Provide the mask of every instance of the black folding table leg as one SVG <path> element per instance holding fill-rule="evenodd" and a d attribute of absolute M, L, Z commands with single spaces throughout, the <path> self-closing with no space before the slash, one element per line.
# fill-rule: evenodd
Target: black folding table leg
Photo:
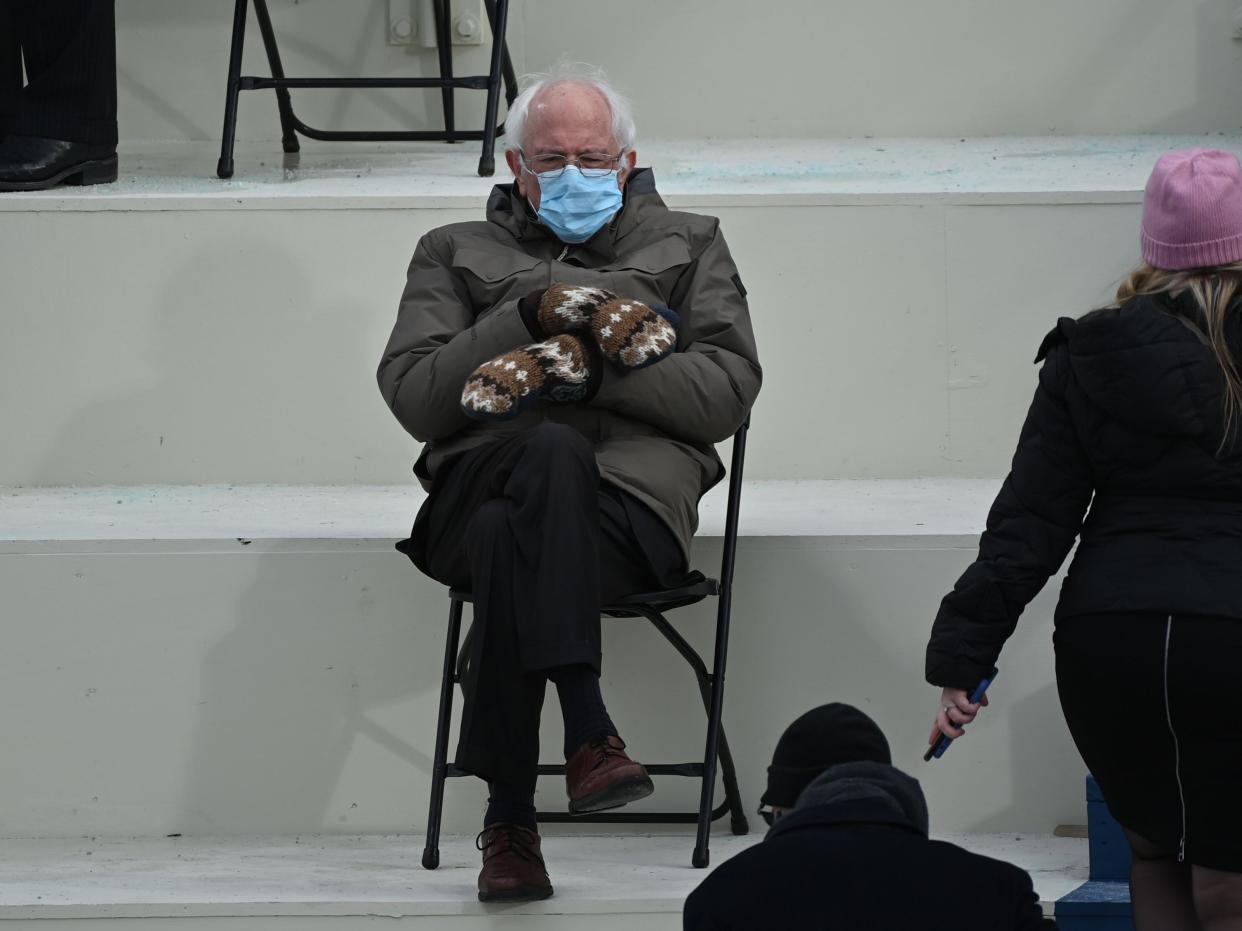
<path fill-rule="evenodd" d="M 502 64 L 505 54 L 505 38 L 507 22 L 508 0 L 485 0 L 493 35 L 485 115 L 484 134 L 478 172 L 481 177 L 489 177 L 495 174 L 495 145 L 502 72 Z"/>
<path fill-rule="evenodd" d="M 234 172 L 234 161 L 233 157 L 236 128 L 239 87 L 246 20 L 248 9 L 246 0 L 236 0 L 231 45 L 224 123 L 222 135 L 221 153 L 217 168 L 217 176 L 222 179 L 231 178 Z"/>
<path fill-rule="evenodd" d="M 453 78 L 452 52 L 452 33 L 450 0 L 433 0 L 439 59 L 440 75 L 442 79 Z M 441 88 L 445 131 L 450 134 L 455 131 L 454 96 L 454 89 L 450 87 Z"/>
<path fill-rule="evenodd" d="M 431 870 L 437 868 L 440 862 L 439 843 L 443 798 L 447 767 L 447 750 L 452 713 L 453 694 L 462 610 L 462 602 L 452 598 L 451 602 L 437 725 L 432 776 L 432 783 L 425 846 L 421 861 L 424 868 Z"/>
<path fill-rule="evenodd" d="M 285 76 L 266 0 L 254 0 L 256 15 L 273 79 L 283 80 Z M 276 94 L 282 130 L 282 139 L 283 151 L 287 153 L 297 153 L 300 147 L 295 127 L 295 121 L 288 89 L 281 87 L 276 89 Z"/>

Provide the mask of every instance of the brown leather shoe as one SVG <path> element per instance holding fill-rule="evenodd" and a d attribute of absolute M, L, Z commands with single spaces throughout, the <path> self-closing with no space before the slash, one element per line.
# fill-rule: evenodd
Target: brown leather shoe
<path fill-rule="evenodd" d="M 624 752 L 625 744 L 618 736 L 599 737 L 581 746 L 566 763 L 566 780 L 569 799 L 569 811 L 573 814 L 584 814 L 618 807 L 652 794 L 654 786 L 645 768 L 633 760 Z"/>
<path fill-rule="evenodd" d="M 478 900 L 485 902 L 508 902 L 541 900 L 553 896 L 553 889 L 540 850 L 540 838 L 537 832 L 515 824 L 499 823 L 485 828 L 476 839 L 476 847 L 482 851 L 483 866 L 478 878 Z"/>

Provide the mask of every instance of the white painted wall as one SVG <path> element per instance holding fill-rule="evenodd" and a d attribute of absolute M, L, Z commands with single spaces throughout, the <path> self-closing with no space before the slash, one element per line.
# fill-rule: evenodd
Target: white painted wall
<path fill-rule="evenodd" d="M 0 485 L 244 483 L 391 484 L 407 481 L 418 449 L 383 404 L 372 377 L 393 322 L 408 260 L 420 233 L 439 224 L 478 217 L 482 210 L 228 210 L 77 212 L 0 212 L 0 275 L 5 334 L 0 346 L 0 433 L 5 439 Z M 1076 315 L 1105 299 L 1116 280 L 1137 258 L 1137 204 L 964 206 L 917 199 L 906 205 L 699 208 L 718 214 L 747 285 L 766 380 L 756 409 L 749 478 L 986 477 L 1004 474 L 1035 380 L 1034 352 L 1058 315 Z"/>
<path fill-rule="evenodd" d="M 1236 131 L 1242 124 L 1242 46 L 1231 36 L 1235 0 L 943 0 L 938 3 L 800 0 L 764 4 L 743 0 L 647 0 L 586 4 L 576 0 L 513 0 L 509 40 L 518 71 L 539 71 L 563 56 L 602 64 L 635 99 L 641 132 L 649 137 L 758 136 L 961 135 Z M 120 117 L 123 138 L 217 139 L 220 134 L 232 4 L 197 0 L 124 0 L 118 5 Z M 435 50 L 387 46 L 385 0 L 271 0 L 291 75 L 429 75 L 437 68 Z M 299 111 L 328 128 L 430 126 L 440 120 L 437 92 L 302 92 L 294 95 Z M 278 139 L 273 94 L 248 92 L 242 95 L 241 137 Z M 458 72 L 485 70 L 485 48 L 458 48 Z M 266 73 L 253 20 L 246 64 L 248 73 Z M 462 120 L 480 121 L 482 94 L 461 93 Z"/>
<path fill-rule="evenodd" d="M 11 836 L 418 832 L 425 822 L 447 607 L 444 588 L 422 577 L 385 541 L 217 541 L 189 543 L 11 544 L 0 545 L 0 587 L 7 646 L 0 654 L 0 731 L 0 834 Z M 1065 730 L 1053 683 L 1050 615 L 1056 583 L 1033 604 L 1004 652 L 992 706 L 950 754 L 932 765 L 920 762 L 938 692 L 923 682 L 923 649 L 940 598 L 975 554 L 970 537 L 745 538 L 740 544 L 725 712 L 748 812 L 756 809 L 775 740 L 791 719 L 822 701 L 848 700 L 874 716 L 890 738 L 896 764 L 922 779 L 936 831 L 1051 832 L 1058 823 L 1084 823 L 1083 768 Z M 637 759 L 684 762 L 702 755 L 704 718 L 689 668 L 644 621 L 605 621 L 603 689 L 613 716 Z M 456 780 L 447 793 L 446 831 L 477 831 L 486 796 L 478 780 Z M 701 650 L 710 650 L 713 617 L 706 604 L 675 613 L 676 623 Z M 693 781 L 662 779 L 648 807 L 697 805 Z M 554 693 L 548 694 L 542 740 L 547 760 L 559 754 L 562 727 Z M 719 540 L 698 541 L 694 560 L 706 570 L 719 563 Z M 540 804 L 564 806 L 563 782 L 542 780 Z"/>

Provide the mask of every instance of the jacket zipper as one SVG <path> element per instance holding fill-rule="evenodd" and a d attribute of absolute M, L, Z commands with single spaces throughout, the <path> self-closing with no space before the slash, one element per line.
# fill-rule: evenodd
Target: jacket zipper
<path fill-rule="evenodd" d="M 1164 661 L 1164 696 L 1167 724 L 1174 743 L 1175 759 L 1174 764 L 1175 776 L 1177 784 L 1181 817 L 1181 836 L 1179 844 L 1178 863 L 1184 862 L 1185 858 L 1186 834 L 1186 806 L 1183 785 L 1180 770 L 1180 747 L 1179 740 L 1173 725 L 1169 692 L 1169 680 L 1168 673 L 1171 633 L 1173 618 L 1170 614 L 1167 621 L 1166 630 Z"/>
<path fill-rule="evenodd" d="M 563 260 L 569 251 L 570 247 L 566 245 L 561 252 L 555 261 L 563 261 Z"/>

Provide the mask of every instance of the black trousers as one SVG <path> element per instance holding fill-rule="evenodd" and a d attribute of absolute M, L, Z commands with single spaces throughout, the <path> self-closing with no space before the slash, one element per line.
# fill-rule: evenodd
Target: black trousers
<path fill-rule="evenodd" d="M 474 591 L 474 620 L 464 648 L 463 683 L 464 703 L 456 765 L 474 774 L 533 792 L 539 756 L 538 729 L 549 670 L 581 663 L 599 670 L 601 659 L 600 604 L 631 594 L 680 585 L 686 574 L 685 559 L 671 531 L 635 497 L 602 483 L 591 445 L 576 429 L 547 422 L 526 432 L 465 453 L 438 474 L 429 497 L 417 517 L 411 539 L 398 545 L 422 571 L 446 585 Z"/>
<path fill-rule="evenodd" d="M 117 144 L 117 104 L 114 0 L 0 0 L 0 134 L 30 135 L 112 147 Z M 27 77 L 25 87 L 22 81 L 22 59 Z"/>

